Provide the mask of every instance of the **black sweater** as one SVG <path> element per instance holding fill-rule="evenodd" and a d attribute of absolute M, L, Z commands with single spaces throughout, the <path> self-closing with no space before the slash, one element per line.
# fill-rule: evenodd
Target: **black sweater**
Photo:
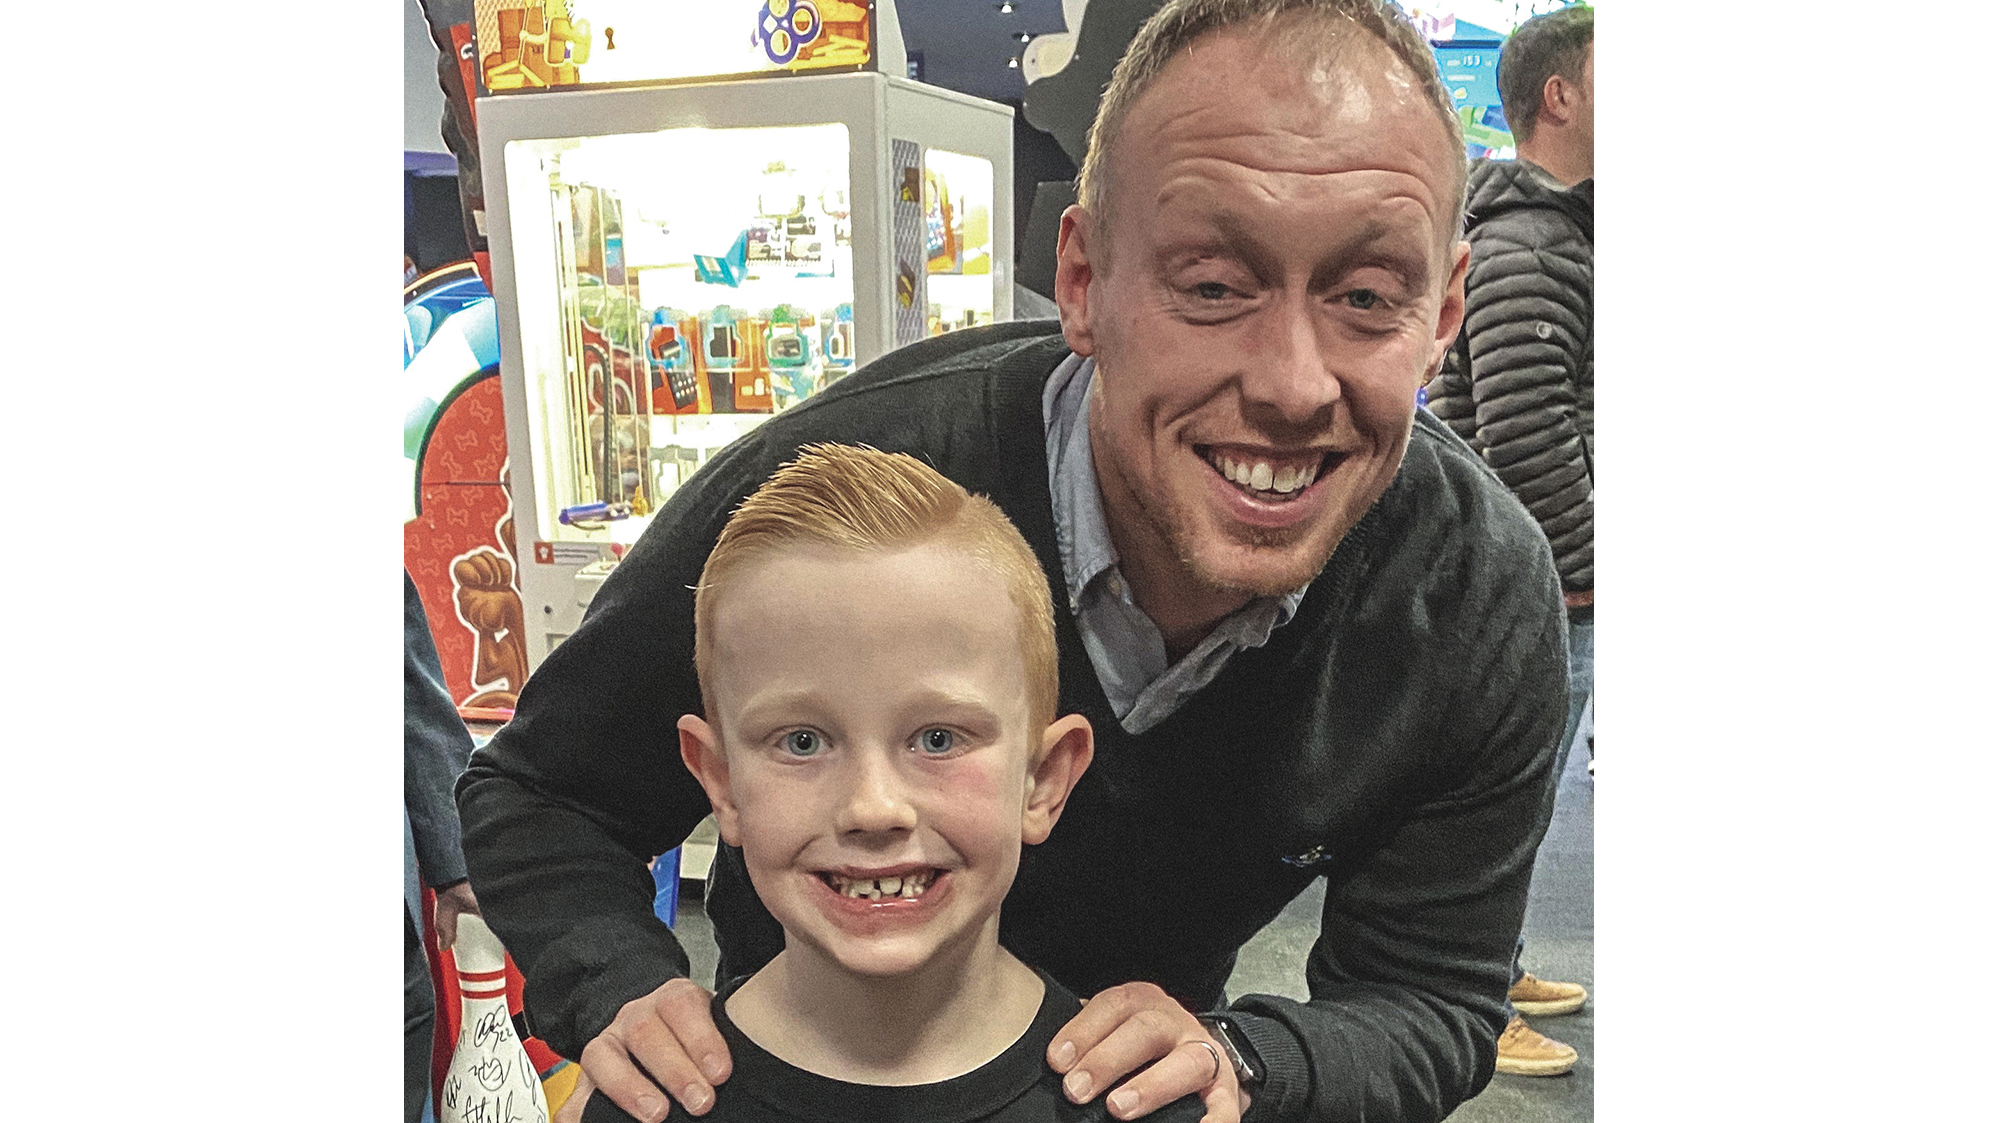
<path fill-rule="evenodd" d="M 1116 721 L 1069 615 L 1057 612 L 1062 712 L 1083 712 L 1096 728 L 1096 754 L 1048 842 L 1028 848 L 1002 914 L 1001 940 L 1018 956 L 1084 996 L 1125 981 L 1150 980 L 1196 1009 L 1218 1007 L 1239 948 L 1318 876 L 1329 881 L 1321 936 L 1306 965 L 1311 1002 L 1248 995 L 1232 1005 L 1270 1072 L 1251 1119 L 1436 1121 L 1488 1083 L 1534 855 L 1551 810 L 1551 763 L 1566 711 L 1564 618 L 1549 550 L 1531 517 L 1461 441 L 1421 410 L 1402 466 L 1388 490 L 1342 543 L 1289 622 L 1263 647 L 1237 653 L 1216 679 L 1151 731 L 1131 736 Z M 677 754 L 675 719 L 701 709 L 692 660 L 692 586 L 729 512 L 801 444 L 834 440 L 914 453 L 1003 507 L 1034 547 L 1055 589 L 1065 588 L 1051 513 L 1040 399 L 1045 378 L 1067 353 L 1053 323 L 1005 323 L 952 334 L 894 352 L 733 444 L 676 494 L 602 586 L 582 624 L 527 682 L 514 720 L 474 757 L 458 788 L 467 857 L 484 912 L 525 973 L 529 1024 L 555 1051 L 574 1058 L 626 1002 L 689 970 L 684 952 L 654 914 L 646 859 L 679 843 L 709 808 Z M 738 853 L 723 849 L 708 890 L 726 976 L 751 973 L 780 947 L 780 931 L 752 895 Z"/>

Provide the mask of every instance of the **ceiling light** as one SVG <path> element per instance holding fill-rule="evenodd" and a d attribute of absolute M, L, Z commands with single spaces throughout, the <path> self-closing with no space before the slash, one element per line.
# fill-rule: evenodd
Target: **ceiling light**
<path fill-rule="evenodd" d="M 1002 14 L 1012 14 L 1016 8 L 1011 0 L 1002 0 L 1004 1 L 996 5 L 997 10 Z"/>
<path fill-rule="evenodd" d="M 1032 33 L 1019 32 L 1017 33 L 1012 33 L 1012 37 L 1018 42 L 1023 44 L 1029 42 L 1033 37 Z"/>
<path fill-rule="evenodd" d="M 1008 68 L 1016 69 L 1020 67 L 1020 60 L 1018 56 L 1009 56 L 1007 62 Z"/>

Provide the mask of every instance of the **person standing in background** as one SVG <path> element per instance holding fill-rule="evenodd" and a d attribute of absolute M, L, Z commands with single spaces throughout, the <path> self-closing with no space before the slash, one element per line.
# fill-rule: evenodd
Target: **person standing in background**
<path fill-rule="evenodd" d="M 1430 410 L 1474 447 L 1538 520 L 1554 551 L 1569 620 L 1569 711 L 1555 766 L 1563 769 L 1593 687 L 1593 278 L 1592 255 L 1594 132 L 1592 8 L 1575 6 L 1527 20 L 1505 43 L 1499 61 L 1500 97 L 1516 142 L 1517 160 L 1477 160 L 1469 176 L 1466 237 L 1471 247 L 1464 329 L 1428 392 Z M 1533 1031 L 1521 1016 L 1571 1013 L 1586 1003 L 1586 989 L 1575 984 L 1540 980 L 1522 969 L 1523 937 L 1519 939 L 1510 999 L 1516 1013 L 1500 1039 L 1496 1071 L 1529 1076 L 1563 1075 L 1577 1063 L 1577 1050 Z"/>
<path fill-rule="evenodd" d="M 445 687 L 441 665 L 416 587 L 405 569 L 405 971 L 405 1119 L 411 1123 L 427 1118 L 436 1002 L 426 953 L 421 941 L 421 894 L 417 879 L 434 889 L 436 904 L 434 926 L 443 949 L 453 945 L 459 915 L 480 912 L 468 880 L 452 789 L 474 746 Z"/>

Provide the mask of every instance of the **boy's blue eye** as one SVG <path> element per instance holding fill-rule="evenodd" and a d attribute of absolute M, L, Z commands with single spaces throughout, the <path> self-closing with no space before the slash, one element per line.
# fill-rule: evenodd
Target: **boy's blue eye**
<path fill-rule="evenodd" d="M 923 732 L 918 739 L 921 747 L 927 752 L 938 754 L 950 751 L 955 745 L 955 735 L 951 730 L 940 728 L 931 728 Z"/>
<path fill-rule="evenodd" d="M 784 750 L 796 756 L 811 756 L 816 754 L 822 746 L 820 738 L 811 730 L 794 730 L 784 736 L 781 743 Z"/>

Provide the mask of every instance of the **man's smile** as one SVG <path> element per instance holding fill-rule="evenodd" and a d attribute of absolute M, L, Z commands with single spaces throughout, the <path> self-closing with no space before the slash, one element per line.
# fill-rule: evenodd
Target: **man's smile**
<path fill-rule="evenodd" d="M 1247 494 L 1263 502 L 1278 503 L 1289 502 L 1298 497 L 1342 458 L 1342 454 L 1320 449 L 1283 452 L 1236 445 L 1195 445 L 1194 449 L 1219 475 Z"/>

